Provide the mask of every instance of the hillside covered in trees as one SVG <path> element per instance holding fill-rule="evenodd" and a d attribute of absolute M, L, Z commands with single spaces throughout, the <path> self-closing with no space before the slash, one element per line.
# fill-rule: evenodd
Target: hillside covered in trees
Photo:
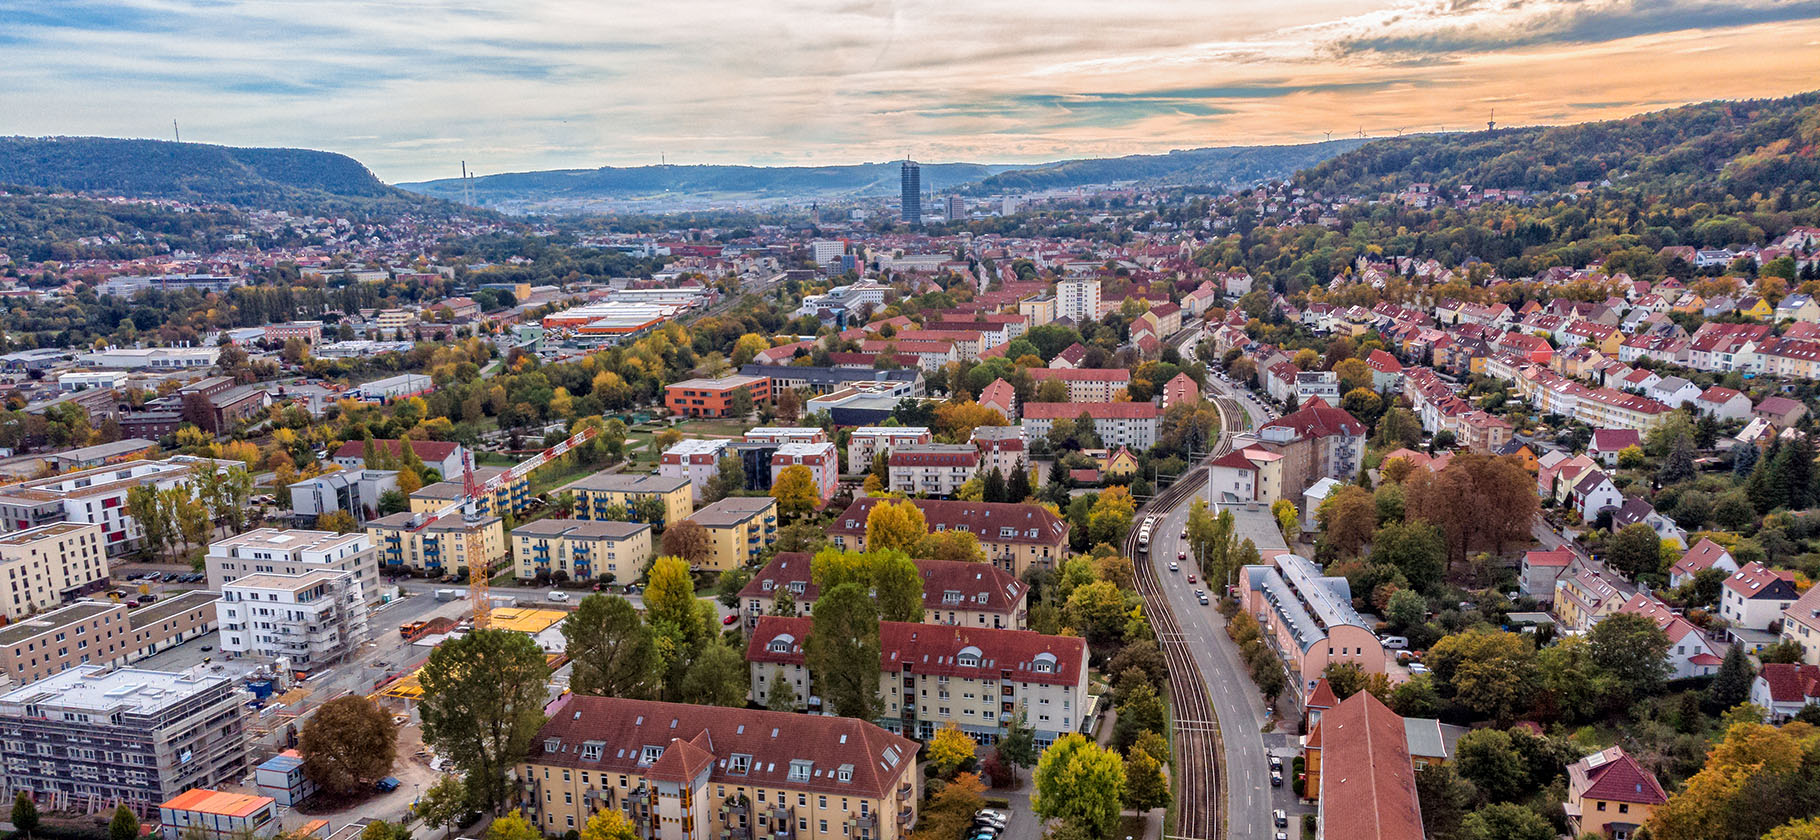
<path fill-rule="evenodd" d="M 967 187 L 972 195 L 1026 192 L 1129 181 L 1163 185 L 1215 187 L 1241 186 L 1288 177 L 1291 173 L 1356 148 L 1368 141 L 1357 139 L 1342 139 L 1302 145 L 1225 147 L 1177 150 L 1164 154 L 1071 160 L 1001 172 Z"/>
<path fill-rule="evenodd" d="M 286 210 L 321 215 L 410 212 L 441 209 L 441 205 L 384 184 L 359 162 L 342 154 L 304 149 L 246 148 L 152 140 L 87 137 L 0 137 L 0 183 L 107 195 L 178 200 Z"/>
<path fill-rule="evenodd" d="M 1425 181 L 1446 188 L 1463 185 L 1548 191 L 1572 188 L 1576 183 L 1609 180 L 1616 186 L 1658 191 L 1714 189 L 1739 195 L 1785 189 L 1796 196 L 1813 194 L 1820 175 L 1820 91 L 1780 99 L 1707 102 L 1610 121 L 1380 139 L 1298 173 L 1295 184 L 1330 194 L 1374 194 Z"/>

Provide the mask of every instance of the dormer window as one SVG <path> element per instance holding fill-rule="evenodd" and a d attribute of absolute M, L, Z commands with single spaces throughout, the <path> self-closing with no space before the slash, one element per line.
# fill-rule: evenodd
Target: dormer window
<path fill-rule="evenodd" d="M 561 743 L 560 738 L 546 738 L 544 742 L 544 751 L 547 753 L 555 753 L 560 751 Z"/>
<path fill-rule="evenodd" d="M 751 756 L 743 754 L 735 754 L 729 757 L 728 766 L 728 773 L 738 775 L 744 775 L 748 773 L 751 763 Z"/>
<path fill-rule="evenodd" d="M 761 583 L 761 590 L 767 592 L 772 591 L 775 587 L 775 582 L 768 579 Z"/>
<path fill-rule="evenodd" d="M 849 764 L 843 764 L 837 770 L 836 776 L 838 781 L 842 783 L 847 783 L 852 781 L 853 765 Z"/>
<path fill-rule="evenodd" d="M 767 650 L 774 653 L 788 653 L 792 650 L 794 643 L 794 638 L 789 634 L 780 634 L 767 644 Z"/>
<path fill-rule="evenodd" d="M 582 760 L 591 761 L 597 761 L 601 759 L 605 744 L 599 741 L 589 741 L 582 744 L 581 756 Z"/>
<path fill-rule="evenodd" d="M 797 595 L 801 595 L 805 592 L 806 586 L 805 582 L 801 581 L 792 581 L 788 587 L 791 592 Z"/>
<path fill-rule="evenodd" d="M 805 760 L 791 760 L 788 775 L 789 781 L 808 781 L 812 774 L 813 762 Z"/>
<path fill-rule="evenodd" d="M 639 765 L 648 765 L 654 763 L 662 756 L 663 750 L 662 746 L 645 745 L 642 749 L 639 761 Z"/>

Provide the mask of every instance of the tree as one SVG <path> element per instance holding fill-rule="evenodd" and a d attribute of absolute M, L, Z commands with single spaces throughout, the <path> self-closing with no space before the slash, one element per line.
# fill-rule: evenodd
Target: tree
<path fill-rule="evenodd" d="M 469 810 L 469 797 L 467 787 L 460 776 L 445 775 L 423 793 L 416 805 L 416 814 L 431 829 L 442 828 L 445 838 L 458 825 Z"/>
<path fill-rule="evenodd" d="M 1007 490 L 1005 480 L 1000 471 L 995 467 L 985 473 L 983 482 L 982 501 L 997 503 L 1006 501 Z"/>
<path fill-rule="evenodd" d="M 799 517 L 813 510 L 820 498 L 812 473 L 806 465 L 796 464 L 781 469 L 769 493 L 777 502 L 780 514 L 785 521 L 794 521 Z"/>
<path fill-rule="evenodd" d="M 1444 840 L 1460 837 L 1460 827 L 1475 792 L 1470 784 L 1459 778 L 1450 764 L 1424 764 L 1416 768 L 1415 778 L 1424 836 Z"/>
<path fill-rule="evenodd" d="M 318 515 L 316 526 L 319 529 L 345 534 L 358 532 L 360 528 L 353 515 L 347 511 L 338 510 Z"/>
<path fill-rule="evenodd" d="M 635 607 L 623 597 L 596 593 L 583 598 L 575 611 L 564 620 L 562 627 L 566 653 L 573 664 L 569 688 L 577 694 L 630 698 L 649 698 L 655 693 L 654 674 L 659 661 L 652 633 L 643 623 Z"/>
<path fill-rule="evenodd" d="M 363 695 L 346 695 L 324 703 L 306 722 L 300 734 L 298 745 L 306 776 L 325 790 L 338 795 L 346 795 L 366 787 L 389 773 L 396 757 L 396 728 L 390 714 Z"/>
<path fill-rule="evenodd" d="M 638 840 L 639 836 L 633 825 L 622 812 L 615 808 L 602 808 L 589 817 L 580 833 L 581 840 Z"/>
<path fill-rule="evenodd" d="M 1039 758 L 1035 773 L 1036 790 L 1030 804 L 1037 815 L 1050 819 L 1057 819 L 1079 826 L 1090 838 L 1107 839 L 1122 807 L 1126 775 L 1123 761 L 1118 754 L 1104 749 L 1078 733 L 1069 733 L 1053 743 Z"/>
<path fill-rule="evenodd" d="M 1470 840 L 1554 840 L 1556 833 L 1549 821 L 1531 809 L 1515 803 L 1496 803 L 1467 814 L 1462 822 L 1462 833 Z"/>
<path fill-rule="evenodd" d="M 107 835 L 109 840 L 140 840 L 140 823 L 133 811 L 123 803 L 117 806 L 113 816 L 109 823 Z"/>
<path fill-rule="evenodd" d="M 976 535 L 969 531 L 961 530 L 946 530 L 926 534 L 910 552 L 912 558 L 941 561 L 976 562 L 987 562 L 988 558 Z"/>
<path fill-rule="evenodd" d="M 1805 724 L 1792 724 L 1779 728 L 1759 723 L 1763 710 L 1744 705 L 1748 717 L 1721 730 L 1726 734 L 1708 752 L 1705 765 L 1655 810 L 1647 825 L 1650 835 L 1658 840 L 1739 840 L 1762 837 L 1773 828 L 1797 818 L 1814 816 L 1812 777 L 1814 749 L 1820 744 L 1820 732 Z"/>
<path fill-rule="evenodd" d="M 1480 629 L 1444 637 L 1430 649 L 1427 663 L 1443 696 L 1452 696 L 1470 711 L 1502 722 L 1510 720 L 1516 711 L 1524 706 L 1532 689 L 1534 653 L 1529 641 L 1520 634 Z"/>
<path fill-rule="evenodd" d="M 638 495 L 631 500 L 629 513 L 632 521 L 650 523 L 656 531 L 664 531 L 668 524 L 665 520 L 666 507 L 664 502 L 654 494 Z"/>
<path fill-rule="evenodd" d="M 174 529 L 155 485 L 135 485 L 128 490 L 126 502 L 128 512 L 144 531 L 145 548 L 155 555 L 162 555 L 171 541 Z"/>
<path fill-rule="evenodd" d="M 746 474 L 741 460 L 733 456 L 725 456 L 718 461 L 716 474 L 709 478 L 704 488 L 703 497 L 704 503 L 712 503 L 745 490 Z"/>
<path fill-rule="evenodd" d="M 367 823 L 358 836 L 358 840 L 410 840 L 410 831 L 402 825 L 395 825 L 383 819 L 379 819 Z"/>
<path fill-rule="evenodd" d="M 1497 729 L 1477 729 L 1462 735 L 1456 746 L 1455 766 L 1460 776 L 1470 781 L 1489 799 L 1496 802 L 1512 801 L 1526 793 L 1528 772 L 1508 733 Z"/>
<path fill-rule="evenodd" d="M 40 826 L 40 814 L 34 802 L 27 793 L 21 791 L 16 796 L 11 815 L 11 822 L 16 830 L 25 834 L 28 840 Z"/>
<path fill-rule="evenodd" d="M 1017 708 L 1005 734 L 1001 737 L 997 746 L 997 751 L 1013 769 L 1015 778 L 1015 768 L 1029 768 L 1034 766 L 1037 759 L 1034 737 L 1034 729 L 1028 725 L 1027 716 L 1024 706 L 1020 703 Z"/>
<path fill-rule="evenodd" d="M 781 665 L 775 671 L 769 683 L 769 693 L 766 703 L 766 708 L 772 711 L 787 712 L 797 711 L 798 699 L 794 688 Z"/>
<path fill-rule="evenodd" d="M 1299 538 L 1301 533 L 1299 512 L 1295 504 L 1287 499 L 1280 499 L 1272 504 L 1271 511 L 1286 542 L 1293 544 Z"/>
<path fill-rule="evenodd" d="M 424 693 L 420 708 L 425 741 L 466 773 L 476 801 L 488 808 L 496 808 L 507 800 L 505 770 L 522 760 L 544 719 L 548 670 L 543 652 L 529 636 L 508 630 L 477 629 L 462 638 L 444 642 L 435 649 L 419 673 Z"/>
<path fill-rule="evenodd" d="M 923 578 L 912 560 L 905 554 L 895 551 L 873 551 L 871 576 L 874 596 L 881 620 L 904 622 L 921 622 L 924 614 Z"/>
<path fill-rule="evenodd" d="M 1657 480 L 1664 485 L 1675 484 L 1692 479 L 1695 473 L 1693 444 L 1688 436 L 1683 435 L 1676 439 L 1657 473 Z"/>
<path fill-rule="evenodd" d="M 1659 628 L 1654 620 L 1640 614 L 1619 612 L 1608 616 L 1594 625 L 1587 634 L 1592 662 L 1612 678 L 1616 685 L 1634 697 L 1646 696 L 1659 690 L 1671 672 L 1667 658 L 1671 642 L 1665 632 Z"/>
<path fill-rule="evenodd" d="M 1397 568 L 1408 581 L 1424 592 L 1432 592 L 1444 585 L 1444 573 L 1446 566 L 1446 546 L 1440 529 L 1422 520 L 1402 523 L 1390 523 L 1377 530 L 1373 540 L 1370 562 L 1374 565 L 1388 565 Z"/>
<path fill-rule="evenodd" d="M 1077 587 L 1069 594 L 1063 612 L 1069 625 L 1095 644 L 1113 642 L 1121 639 L 1126 617 L 1125 595 L 1112 583 L 1107 581 L 1095 581 Z"/>
<path fill-rule="evenodd" d="M 1336 663 L 1328 664 L 1323 671 L 1323 676 L 1338 699 L 1343 700 L 1365 689 L 1367 678 L 1361 666 L 1356 663 Z"/>
<path fill-rule="evenodd" d="M 737 609 L 739 605 L 739 592 L 751 581 L 753 574 L 751 569 L 743 566 L 722 571 L 716 580 L 715 593 L 718 601 L 727 609 Z"/>
<path fill-rule="evenodd" d="M 929 532 L 922 511 L 912 502 L 906 499 L 897 501 L 881 501 L 872 507 L 867 516 L 866 531 L 866 547 L 873 551 L 892 548 L 909 551 Z"/>
<path fill-rule="evenodd" d="M 1344 557 L 1356 555 L 1377 530 L 1378 521 L 1376 500 L 1370 490 L 1351 485 L 1335 489 L 1317 508 L 1316 517 L 1325 541 Z M 1191 523 L 1191 541 L 1194 530 Z"/>
<path fill-rule="evenodd" d="M 749 674 L 742 652 L 717 641 L 711 641 L 702 648 L 688 665 L 679 688 L 679 696 L 682 701 L 699 705 L 744 706 L 749 684 Z"/>
<path fill-rule="evenodd" d="M 1612 565 L 1632 577 L 1657 574 L 1662 568 L 1662 538 L 1656 535 L 1656 530 L 1641 522 L 1634 522 L 1619 529 L 1605 549 L 1606 557 Z"/>
<path fill-rule="evenodd" d="M 1136 742 L 1144 732 L 1162 732 L 1167 724 L 1167 714 L 1161 699 L 1154 688 L 1148 683 L 1141 682 L 1130 686 L 1118 708 L 1113 740 L 1114 746 L 1123 749 Z"/>
<path fill-rule="evenodd" d="M 664 555 L 681 558 L 692 567 L 702 566 L 714 557 L 713 538 L 705 526 L 691 519 L 683 519 L 669 525 L 661 537 L 661 550 Z"/>
<path fill-rule="evenodd" d="M 1404 631 L 1422 624 L 1427 618 L 1427 602 L 1423 597 L 1412 590 L 1398 590 L 1389 600 L 1385 611 L 1386 617 L 1397 630 Z"/>
<path fill-rule="evenodd" d="M 812 608 L 813 624 L 806 645 L 806 660 L 817 687 L 817 692 L 837 715 L 864 720 L 874 720 L 878 707 L 878 671 L 881 654 L 877 611 L 871 597 L 860 583 L 843 583 L 828 589 L 824 589 Z"/>
<path fill-rule="evenodd" d="M 1755 678 L 1755 669 L 1744 652 L 1742 645 L 1731 645 L 1707 691 L 1708 705 L 1717 709 L 1729 709 L 1747 701 Z"/>
<path fill-rule="evenodd" d="M 484 836 L 486 840 L 543 840 L 542 832 L 525 818 L 521 811 L 514 809 L 496 820 L 490 825 Z"/>
<path fill-rule="evenodd" d="M 1009 477 L 1006 493 L 1006 500 L 1014 503 L 1023 502 L 1029 499 L 1033 492 L 1029 469 L 1020 458 Z"/>
<path fill-rule="evenodd" d="M 1123 800 L 1124 806 L 1141 812 L 1166 806 L 1170 800 L 1168 785 L 1162 771 L 1163 761 L 1149 752 L 1135 746 L 1127 752 L 1125 760 L 1126 784 Z"/>
<path fill-rule="evenodd" d="M 952 774 L 968 761 L 974 758 L 977 750 L 977 743 L 954 723 L 950 721 L 937 730 L 928 746 L 927 759 L 938 776 L 946 777 Z"/>

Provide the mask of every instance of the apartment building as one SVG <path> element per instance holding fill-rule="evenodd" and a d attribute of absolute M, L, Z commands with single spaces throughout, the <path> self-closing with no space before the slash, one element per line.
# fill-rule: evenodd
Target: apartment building
<path fill-rule="evenodd" d="M 1076 324 L 1096 321 L 1100 318 L 1101 300 L 1101 282 L 1096 278 L 1070 278 L 1057 283 L 1055 295 L 1055 316 L 1069 318 Z"/>
<path fill-rule="evenodd" d="M 794 466 L 803 466 L 809 470 L 816 493 L 818 506 L 824 505 L 833 498 L 837 489 L 839 475 L 838 450 L 832 442 L 823 441 L 819 442 L 783 442 L 771 455 L 770 483 L 774 486 L 784 470 Z"/>
<path fill-rule="evenodd" d="M 208 587 L 216 592 L 241 577 L 254 574 L 300 575 L 321 570 L 350 573 L 370 603 L 379 600 L 380 582 L 376 549 L 371 535 L 364 533 L 344 534 L 314 530 L 260 528 L 211 543 L 204 558 Z"/>
<path fill-rule="evenodd" d="M 481 562 L 490 570 L 495 570 L 507 560 L 502 518 L 491 516 L 468 520 L 459 512 L 436 518 L 419 513 L 400 512 L 366 522 L 365 531 L 377 548 L 377 559 L 381 568 L 394 574 L 405 571 L 431 576 L 458 575 L 470 570 L 468 543 L 473 538 Z"/>
<path fill-rule="evenodd" d="M 952 722 L 980 743 L 993 743 L 1007 731 L 1019 706 L 1023 707 L 1040 750 L 1064 734 L 1078 731 L 1087 713 L 1087 648 L 1080 637 L 1049 636 L 1025 630 L 969 628 L 901 622 L 880 622 L 880 726 L 927 741 L 940 728 Z M 761 616 L 746 649 L 754 702 L 765 703 L 780 671 L 802 705 L 812 692 L 804 645 L 812 628 L 812 618 Z"/>
<path fill-rule="evenodd" d="M 910 499 L 923 514 L 930 533 L 959 530 L 974 534 L 992 564 L 1021 578 L 1030 567 L 1052 568 L 1068 554 L 1068 524 L 1046 508 L 1033 504 L 974 502 L 951 500 Z M 872 507 L 882 500 L 875 498 L 857 499 L 828 530 L 833 545 L 841 550 L 865 551 L 866 520 Z"/>
<path fill-rule="evenodd" d="M 853 428 L 849 439 L 847 457 L 847 471 L 851 473 L 863 472 L 869 468 L 875 455 L 880 452 L 887 452 L 898 446 L 932 443 L 932 435 L 927 427 L 867 427 Z"/>
<path fill-rule="evenodd" d="M 570 484 L 566 489 L 575 496 L 575 518 L 587 520 L 641 521 L 634 502 L 643 498 L 653 498 L 662 503 L 663 511 L 661 522 L 650 523 L 657 527 L 686 518 L 694 508 L 690 480 L 684 477 L 656 475 L 633 475 L 597 473 Z"/>
<path fill-rule="evenodd" d="M 1040 368 L 1030 368 L 1026 370 L 1039 389 L 1044 382 L 1052 380 L 1063 382 L 1067 390 L 1067 401 L 1075 403 L 1112 403 L 1117 394 L 1126 390 L 1131 382 L 1131 371 L 1123 368 L 1106 369 Z"/>
<path fill-rule="evenodd" d="M 627 816 L 640 840 L 902 840 L 915 824 L 923 784 L 914 759 L 919 745 L 868 722 L 846 718 L 568 694 L 554 703 L 518 772 L 524 791 L 520 806 L 542 833 L 557 835 L 582 828 L 593 813 L 611 808 Z"/>
<path fill-rule="evenodd" d="M 1323 477 L 1349 483 L 1356 478 L 1363 462 L 1366 427 L 1343 410 L 1317 398 L 1307 402 L 1298 409 L 1264 426 L 1255 442 L 1248 444 L 1283 456 L 1281 497 L 1295 499 Z"/>
<path fill-rule="evenodd" d="M 706 528 L 712 540 L 713 549 L 709 558 L 700 564 L 699 570 L 723 571 L 743 567 L 756 561 L 761 551 L 777 540 L 777 502 L 769 497 L 729 497 L 709 505 L 687 517 Z"/>
<path fill-rule="evenodd" d="M 979 450 L 979 469 L 982 474 L 996 470 L 1007 480 L 1021 467 L 1027 468 L 1027 448 L 1020 426 L 980 426 L 973 431 L 971 444 Z"/>
<path fill-rule="evenodd" d="M 1248 447 L 1232 451 L 1209 464 L 1209 490 L 1224 502 L 1257 501 L 1270 505 L 1282 498 L 1284 479 L 1283 474 L 1284 456 L 1259 447 Z"/>
<path fill-rule="evenodd" d="M 309 670 L 329 666 L 350 653 L 370 637 L 368 609 L 361 585 L 352 573 L 322 569 L 294 575 L 264 573 L 242 576 L 224 587 L 217 609 L 222 651 L 274 659 L 286 656 L 297 669 Z"/>
<path fill-rule="evenodd" d="M 658 475 L 668 478 L 684 478 L 690 482 L 692 500 L 697 503 L 701 500 L 709 480 L 718 475 L 719 461 L 726 455 L 729 441 L 722 439 L 685 439 L 664 450 L 659 461 Z"/>
<path fill-rule="evenodd" d="M 397 470 L 370 470 L 344 469 L 295 482 L 288 487 L 293 513 L 293 521 L 300 526 L 316 523 L 323 515 L 346 511 L 359 523 L 363 523 L 377 515 L 379 500 L 384 493 L 397 490 Z"/>
<path fill-rule="evenodd" d="M 132 610 L 125 604 L 108 601 L 83 600 L 55 610 L 15 622 L 0 629 L 0 681 L 23 685 L 81 665 L 121 665 L 133 663 L 164 649 L 210 633 L 215 627 L 215 594 L 207 591 L 190 591 Z"/>
<path fill-rule="evenodd" d="M 633 580 L 654 553 L 653 526 L 643 523 L 557 519 L 542 519 L 514 528 L 511 533 L 516 577 L 522 580 L 536 579 L 541 572 L 551 576 L 561 575 L 571 580 L 607 579 L 625 581 Z"/>
<path fill-rule="evenodd" d="M 1032 438 L 1046 436 L 1057 419 L 1077 420 L 1084 414 L 1093 421 L 1095 431 L 1105 448 L 1127 447 L 1135 451 L 1147 450 L 1156 444 L 1162 414 L 1157 405 L 1149 402 L 1054 403 L 1030 402 L 1023 407 L 1023 424 L 1026 435 Z"/>
<path fill-rule="evenodd" d="M 420 440 L 408 440 L 413 453 L 429 468 L 437 471 L 441 479 L 458 480 L 462 477 L 469 453 L 461 444 L 452 442 Z M 361 469 L 365 467 L 366 440 L 355 440 L 344 443 L 331 454 L 330 461 L 346 469 Z M 374 454 L 395 461 L 403 457 L 398 439 L 373 439 Z"/>
<path fill-rule="evenodd" d="M 742 439 L 749 443 L 772 443 L 780 445 L 790 443 L 816 443 L 827 442 L 829 438 L 824 430 L 818 427 L 755 427 L 747 430 Z"/>
<path fill-rule="evenodd" d="M 999 629 L 1027 629 L 1029 586 L 1003 569 L 983 563 L 918 559 L 913 561 L 923 581 L 924 623 Z M 813 580 L 811 554 L 795 552 L 779 552 L 747 583 L 738 596 L 742 622 L 748 630 L 756 627 L 759 616 L 771 614 L 779 597 L 787 592 L 798 616 L 807 616 L 820 592 Z"/>
<path fill-rule="evenodd" d="M 528 509 L 533 498 L 529 491 L 528 475 L 507 478 L 508 470 L 496 467 L 478 467 L 473 470 L 476 487 L 483 487 L 490 481 L 498 480 L 490 492 L 481 493 L 476 500 L 476 507 L 479 513 L 490 515 L 518 514 Z M 433 513 L 466 499 L 465 483 L 459 479 L 426 485 L 409 496 L 409 508 L 412 512 Z"/>
<path fill-rule="evenodd" d="M 6 589 L 0 592 L 0 612 L 10 622 L 71 601 L 107 586 L 109 573 L 100 525 L 69 522 L 58 522 L 0 535 L 0 564 Z"/>
<path fill-rule="evenodd" d="M 953 496 L 963 484 L 979 472 L 980 453 L 974 444 L 932 444 L 905 445 L 893 449 L 888 458 L 889 490 L 907 495 L 934 496 Z"/>
<path fill-rule="evenodd" d="M 1242 608 L 1254 617 L 1286 664 L 1297 696 L 1307 695 L 1330 664 L 1357 664 L 1367 675 L 1385 673 L 1388 658 L 1372 629 L 1353 607 L 1348 581 L 1343 577 L 1323 575 L 1320 568 L 1310 560 L 1291 553 L 1277 554 L 1274 565 L 1244 566 L 1238 576 Z"/>
<path fill-rule="evenodd" d="M 770 379 L 766 377 L 733 375 L 716 379 L 692 379 L 667 385 L 665 391 L 665 406 L 674 414 L 696 417 L 726 417 L 733 413 L 734 393 L 743 390 L 748 394 L 754 407 L 771 399 Z"/>
<path fill-rule="evenodd" d="M 100 525 L 106 556 L 116 556 L 138 549 L 144 537 L 143 529 L 127 509 L 127 495 L 134 487 L 147 486 L 160 490 L 188 485 L 193 474 L 200 469 L 222 470 L 232 467 L 245 467 L 239 462 L 176 455 L 169 459 L 132 461 L 0 487 L 0 526 L 7 530 L 22 530 L 56 522 Z"/>
<path fill-rule="evenodd" d="M 0 695 L 0 756 L 6 769 L 0 790 L 8 799 L 23 791 L 43 800 L 48 794 L 75 802 L 121 802 L 147 817 L 156 813 L 158 805 L 192 789 L 237 784 L 250 770 L 243 704 L 250 698 L 227 676 L 108 668 L 80 666 Z"/>

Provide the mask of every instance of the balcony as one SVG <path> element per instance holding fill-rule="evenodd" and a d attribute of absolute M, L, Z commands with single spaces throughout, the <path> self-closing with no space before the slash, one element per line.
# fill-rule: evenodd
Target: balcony
<path fill-rule="evenodd" d="M 899 800 L 908 800 L 913 795 L 914 787 L 912 784 L 906 783 L 899 786 L 897 796 Z"/>
<path fill-rule="evenodd" d="M 905 807 L 898 812 L 898 824 L 900 828 L 907 828 L 913 819 L 915 810 L 909 807 Z"/>
<path fill-rule="evenodd" d="M 847 821 L 850 834 L 857 830 L 875 830 L 879 827 L 876 813 L 866 813 L 850 819 Z"/>

